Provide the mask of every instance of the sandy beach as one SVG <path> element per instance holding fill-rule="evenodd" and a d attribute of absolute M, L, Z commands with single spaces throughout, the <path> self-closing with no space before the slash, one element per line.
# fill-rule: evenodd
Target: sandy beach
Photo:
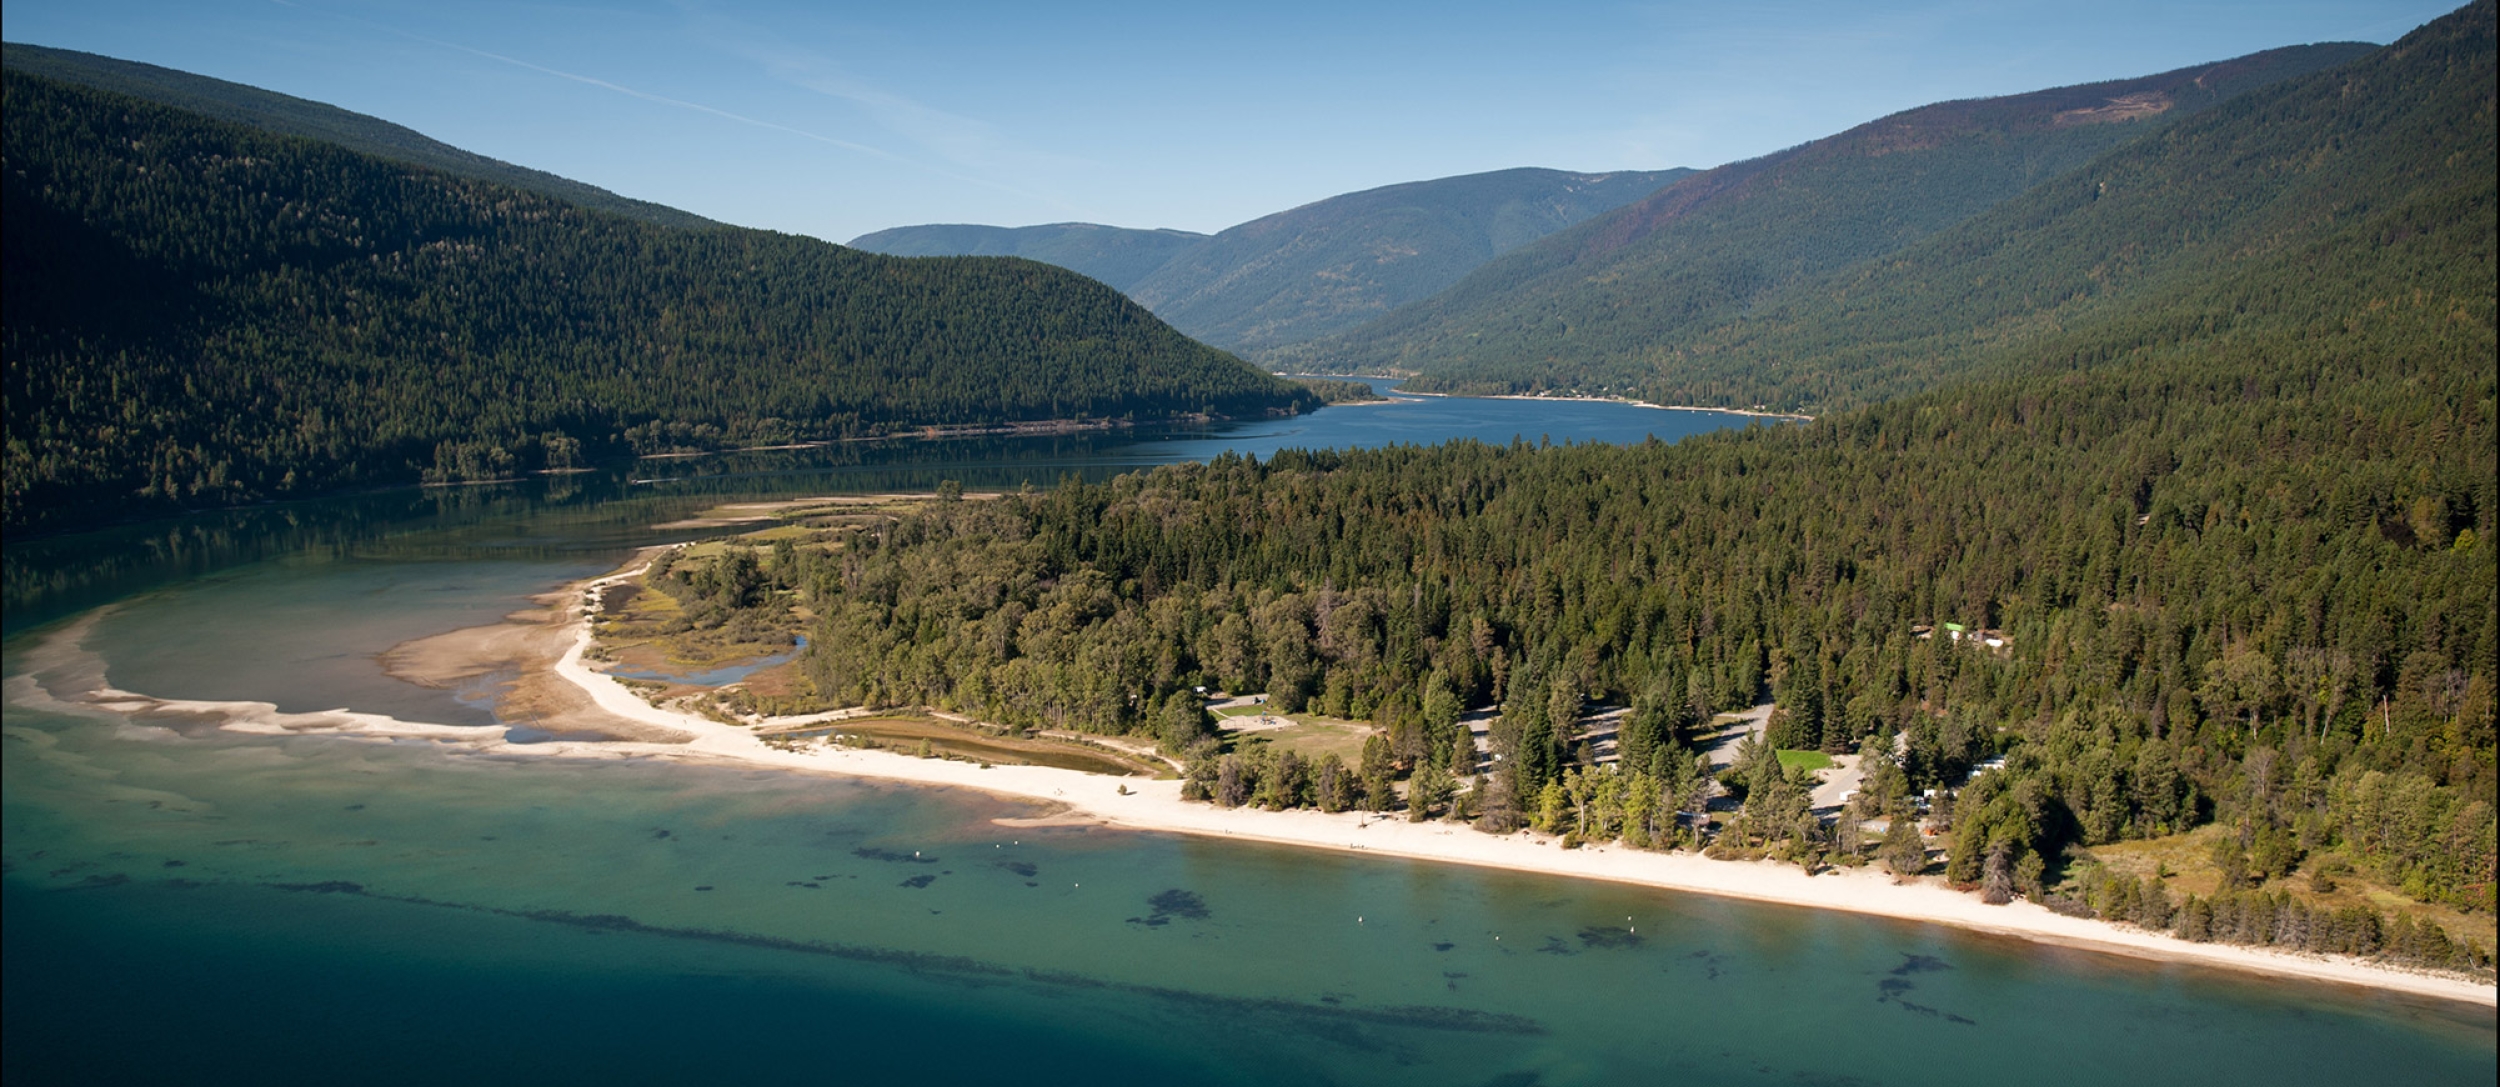
<path fill-rule="evenodd" d="M 752 730 L 654 706 L 584 661 L 593 639 L 587 613 L 596 588 L 640 573 L 642 562 L 540 599 L 544 611 L 516 613 L 509 628 L 485 627 L 407 644 L 387 658 L 395 675 L 439 683 L 489 667 L 520 666 L 517 695 L 562 717 L 564 724 L 617 739 L 510 744 L 500 728 L 432 725 L 355 712 L 283 713 L 267 703 L 173 701 L 112 688 L 81 644 L 84 622 L 57 632 L 8 686 L 11 702 L 72 712 L 217 718 L 225 730 L 261 734 L 329 734 L 426 740 L 504 755 L 605 759 L 658 758 L 955 787 L 1046 802 L 1056 807 L 1040 819 L 1508 869 L 1933 923 L 2086 950 L 2373 988 L 2491 1006 L 2500 1003 L 2495 986 L 2451 976 L 2411 972 L 2341 957 L 2296 955 L 2258 948 L 2186 942 L 2163 934 L 2059 915 L 2027 902 L 1992 907 L 1930 879 L 1901 882 L 1870 867 L 1809 876 L 1792 864 L 1716 861 L 1695 854 L 1640 851 L 1617 846 L 1564 850 L 1541 834 L 1494 836 L 1442 821 L 1419 823 L 1365 813 L 1275 812 L 1182 801 L 1179 781 L 1115 777 L 1037 766 L 993 765 L 815 744 L 769 745 Z"/>

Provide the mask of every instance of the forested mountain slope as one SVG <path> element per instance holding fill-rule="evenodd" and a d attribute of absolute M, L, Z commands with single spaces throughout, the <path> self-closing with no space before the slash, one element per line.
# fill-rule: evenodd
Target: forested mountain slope
<path fill-rule="evenodd" d="M 274 133 L 319 140 L 381 158 L 423 166 L 459 176 L 521 188 L 581 206 L 674 226 L 700 228 L 720 225 L 676 208 L 628 198 L 579 181 L 481 156 L 437 141 L 403 126 L 322 103 L 187 72 L 82 52 L 9 42 L 0 49 L 0 68 L 114 92 Z"/>
<path fill-rule="evenodd" d="M 902 260 L 759 230 L 681 230 L 583 209 L 529 191 L 453 176 L 14 71 L 7 73 L 0 181 L 5 183 L 6 525 L 14 531 L 145 509 L 228 503 L 361 483 L 490 477 L 608 452 L 836 437 L 924 424 L 1299 410 L 1313 396 L 1181 335 L 1111 289 L 1059 268 L 1011 259 Z"/>
<path fill-rule="evenodd" d="M 849 246 L 895 256 L 1017 256 L 1068 268 L 1125 292 L 1181 252 L 1205 240 L 1209 236 L 1180 230 L 1123 228 L 1087 223 L 1062 223 L 1016 228 L 960 224 L 907 226 L 874 232 L 851 240 Z"/>
<path fill-rule="evenodd" d="M 1921 107 L 1760 159 L 1722 166 L 1489 263 L 1443 294 L 1292 353 L 1301 366 L 1348 372 L 1421 371 L 1420 389 L 1517 390 L 1562 387 L 1617 391 L 1661 345 L 1742 315 L 1781 286 L 1901 249 L 2086 163 L 2099 154 L 2261 86 L 2338 64 L 2368 51 L 2366 44 L 2292 47 L 2153 76 Z"/>
<path fill-rule="evenodd" d="M 1248 352 L 1304 341 L 1354 326 L 1393 308 L 1430 297 L 1494 257 L 1608 210 L 1635 201 L 1692 172 L 1683 169 L 1589 174 L 1522 168 L 1396 185 L 1334 197 L 1232 227 L 1183 252 L 1132 288 L 1131 295 L 1177 327 L 1208 342 Z"/>
<path fill-rule="evenodd" d="M 1591 174 L 1524 168 L 1395 185 L 1334 197 L 1235 226 L 1213 236 L 1072 224 L 1031 227 L 910 226 L 862 235 L 852 246 L 898 255 L 993 254 L 1026 256 L 1083 272 L 1121 289 L 1182 330 L 1211 344 L 1249 352 L 1291 344 L 1354 326 L 1392 308 L 1429 297 L 1498 255 L 1641 197 L 1693 171 L 1679 169 Z"/>
<path fill-rule="evenodd" d="M 2341 290 L 2388 303 L 2456 290 L 2451 269 L 2489 266 L 2494 239 L 2488 227 L 2500 177 L 2493 119 L 2496 66 L 2490 4 L 2474 6 L 2351 64 L 2258 90 L 2124 147 L 1917 245 L 1765 297 L 1746 315 L 1624 354 L 1583 380 L 1634 387 L 1674 402 L 1761 403 L 1810 410 L 1864 403 L 1938 385 L 1978 368 L 2094 364 L 2115 344 L 2168 340 L 2237 328 L 2303 326 Z M 2331 267 L 2335 275 L 2313 279 L 2284 272 Z"/>

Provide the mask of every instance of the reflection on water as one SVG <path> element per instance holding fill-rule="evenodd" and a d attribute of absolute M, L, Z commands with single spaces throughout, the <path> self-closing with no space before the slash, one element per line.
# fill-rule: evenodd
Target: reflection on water
<path fill-rule="evenodd" d="M 1139 428 L 1075 434 L 865 442 L 609 465 L 597 470 L 479 486 L 408 488 L 215 512 L 7 545 L 0 558 L 4 632 L 13 634 L 140 591 L 286 554 L 393 560 L 571 560 L 708 535 L 716 530 L 655 531 L 649 528 L 727 500 L 851 493 L 926 492 L 949 478 L 977 491 L 1051 486 L 1065 476 L 1093 480 L 1144 467 L 1233 453 L 1268 456 L 1283 448 L 1347 448 L 1457 440 L 1638 442 L 1654 436 L 1667 441 L 1757 421 L 1727 413 L 1659 410 L 1609 403 L 1408 397 L 1390 404 L 1331 408 L 1303 417 L 1184 427 Z"/>

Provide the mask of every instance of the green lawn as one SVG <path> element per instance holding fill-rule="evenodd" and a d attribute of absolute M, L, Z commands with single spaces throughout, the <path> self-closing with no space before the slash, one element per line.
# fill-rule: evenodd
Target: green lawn
<path fill-rule="evenodd" d="M 1810 772 L 1831 768 L 1834 764 L 1831 757 L 1819 751 L 1779 750 L 1775 753 L 1783 768 L 1792 769 L 1801 768 Z"/>
<path fill-rule="evenodd" d="M 1366 723 L 1295 714 L 1295 724 L 1286 728 L 1247 734 L 1296 752 L 1315 761 L 1333 752 L 1349 765 L 1360 764 L 1363 741 L 1373 730 Z"/>

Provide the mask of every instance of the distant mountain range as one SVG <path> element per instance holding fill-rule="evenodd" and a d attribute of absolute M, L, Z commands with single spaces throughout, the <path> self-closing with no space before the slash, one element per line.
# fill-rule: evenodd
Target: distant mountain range
<path fill-rule="evenodd" d="M 1388 186 L 1335 197 L 1244 223 L 1212 236 L 1077 224 L 1029 227 L 911 226 L 876 232 L 853 240 L 852 246 L 892 255 L 1017 255 L 1078 270 L 1122 290 L 1189 335 L 1234 350 L 1257 353 L 1346 329 L 1403 305 L 1433 296 L 1488 260 L 1591 217 L 1639 199 L 1692 170 L 1585 173 L 1523 168 Z"/>
<path fill-rule="evenodd" d="M 1755 315 L 1785 288 L 1903 249 L 2073 170 L 2114 147 L 2146 139 L 2250 90 L 2348 62 L 2373 50 L 2366 43 L 2291 47 L 2153 76 L 1917 108 L 1762 158 L 1721 166 L 1489 262 L 1451 289 L 1343 334 L 1304 345 L 1284 357 L 1297 368 L 1344 372 L 1415 371 L 1419 390 L 1491 392 L 1646 390 L 1681 402 L 1822 409 L 1834 402 L 1810 395 L 1771 396 L 1760 383 L 1720 369 L 1678 380 L 1678 364 L 1723 326 Z"/>
<path fill-rule="evenodd" d="M 1125 293 L 1179 253 L 1208 239 L 1209 235 L 1170 229 L 1137 229 L 1073 222 L 1015 228 L 961 224 L 906 226 L 876 232 L 853 239 L 848 245 L 871 252 L 904 257 L 948 256 L 1018 256 L 1074 270 Z"/>
<path fill-rule="evenodd" d="M 68 527 L 123 515 L 310 494 L 341 486 L 495 478 L 605 455 L 873 435 L 929 425 L 1266 414 L 1318 407 L 1316 395 L 1181 335 L 1112 289 L 1063 269 L 998 257 L 914 262 L 771 232 L 725 227 L 681 229 L 488 179 L 500 165 L 463 159 L 458 174 L 302 135 L 304 117 L 370 140 L 406 130 L 312 103 L 289 105 L 263 128 L 17 69 L 12 46 L 5 87 L 0 353 L 6 362 L 5 523 L 11 531 Z M 173 78 L 157 68 L 125 84 L 191 102 L 202 85 L 240 99 L 233 85 Z"/>

